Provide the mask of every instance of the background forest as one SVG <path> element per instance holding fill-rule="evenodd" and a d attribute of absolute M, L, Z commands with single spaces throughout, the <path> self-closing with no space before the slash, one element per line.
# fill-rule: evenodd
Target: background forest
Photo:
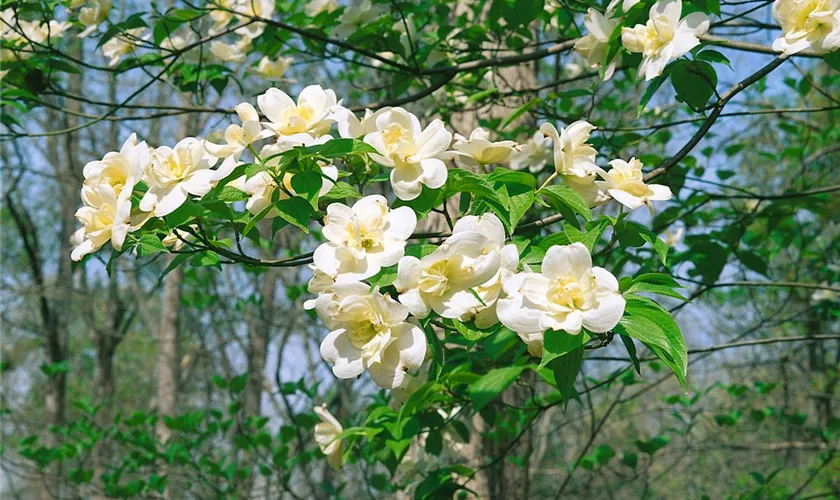
<path fill-rule="evenodd" d="M 642 55 L 620 48 L 620 29 L 604 41 L 608 53 L 584 58 L 574 43 L 591 30 L 586 9 L 622 13 L 625 27 L 645 23 L 653 1 L 503 0 L 178 2 L 2 1 L 2 272 L 0 276 L 2 335 L 0 497 L 45 498 L 840 498 L 840 183 L 840 53 L 810 49 L 782 58 L 772 46 L 782 32 L 766 0 L 683 0 L 682 13 L 704 12 L 712 22 L 700 45 L 648 81 L 638 69 Z M 687 346 L 688 370 L 686 390 L 658 354 L 616 331 L 591 338 L 565 391 L 558 379 L 525 369 L 481 393 L 467 387 L 489 371 L 526 363 L 525 346 L 510 329 L 487 332 L 441 322 L 415 386 L 383 391 L 368 377 L 337 379 L 318 349 L 328 330 L 308 309 L 310 268 L 264 265 L 313 251 L 324 239 L 319 222 L 284 225 L 255 217 L 241 243 L 257 261 L 229 263 L 214 253 L 179 254 L 155 237 L 112 260 L 110 245 L 80 262 L 71 261 L 85 164 L 119 148 L 133 133 L 152 146 L 171 145 L 190 135 L 223 144 L 225 127 L 238 121 L 234 106 L 276 87 L 293 97 L 313 83 L 332 90 L 356 114 L 400 105 L 427 123 L 438 117 L 464 138 L 481 126 L 495 139 L 525 144 L 545 121 L 562 127 L 583 119 L 597 126 L 589 140 L 602 159 L 638 157 L 673 193 L 672 199 L 632 212 L 615 203 L 592 208 L 590 223 L 544 224 L 563 208 L 546 202 L 521 215 L 532 249 L 587 234 L 594 262 L 620 277 L 656 272 L 672 276 L 682 288 L 648 289 L 675 318 Z M 333 469 L 314 438 L 322 403 L 346 431 L 343 468 Z M 426 208 L 416 230 L 440 235 L 467 198 Z M 54 31 L 28 49 L 15 34 L 20 19 Z M 542 164 L 529 170 L 540 184 L 553 172 L 550 142 Z M 239 22 L 261 30 L 255 37 L 238 37 Z M 370 428 L 390 415 L 403 427 Z M 364 194 L 388 194 L 387 182 Z M 405 400 L 420 385 L 430 394 Z M 441 385 L 422 385 L 428 375 Z"/>

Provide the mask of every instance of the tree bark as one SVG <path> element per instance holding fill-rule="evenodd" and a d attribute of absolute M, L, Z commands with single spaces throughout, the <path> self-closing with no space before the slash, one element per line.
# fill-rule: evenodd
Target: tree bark
<path fill-rule="evenodd" d="M 165 424 L 164 417 L 174 417 L 177 410 L 177 397 L 179 377 L 178 342 L 178 315 L 181 298 L 181 285 L 183 274 L 181 268 L 176 268 L 164 278 L 164 283 L 160 321 L 157 336 L 156 398 L 158 419 L 156 426 L 157 437 L 163 446 L 171 439 L 171 431 Z M 171 498 L 172 491 L 171 484 L 167 487 L 164 494 L 165 498 Z M 171 255 L 167 260 L 167 264 L 173 259 L 175 255 Z"/>

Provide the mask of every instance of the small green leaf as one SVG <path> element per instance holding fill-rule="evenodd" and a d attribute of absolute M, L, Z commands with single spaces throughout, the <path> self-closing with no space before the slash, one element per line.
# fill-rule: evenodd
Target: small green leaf
<path fill-rule="evenodd" d="M 168 253 L 168 249 L 163 244 L 156 234 L 145 234 L 139 238 L 135 246 L 137 253 L 137 255 L 141 257 L 151 255 L 162 252 Z"/>
<path fill-rule="evenodd" d="M 544 333 L 544 346 L 542 358 L 539 367 L 544 367 L 557 358 L 565 355 L 572 351 L 581 347 L 590 339 L 589 335 L 583 331 L 576 335 L 572 335 L 562 331 L 549 330 Z"/>
<path fill-rule="evenodd" d="M 335 183 L 332 187 L 321 199 L 327 201 L 345 201 L 347 198 L 356 199 L 363 197 L 356 188 L 345 182 L 340 181 Z"/>
<path fill-rule="evenodd" d="M 671 82 L 676 93 L 677 100 L 687 103 L 692 109 L 702 110 L 715 91 L 718 82 L 717 75 L 713 67 L 708 62 L 679 60 L 673 64 L 674 68 L 671 72 Z"/>
<path fill-rule="evenodd" d="M 558 209 L 561 206 L 566 207 L 580 215 L 586 220 L 591 220 L 592 216 L 590 208 L 579 194 L 573 190 L 565 186 L 559 185 L 549 185 L 540 190 L 539 194 L 543 195 L 551 205 Z"/>
<path fill-rule="evenodd" d="M 202 206 L 197 203 L 189 200 L 185 202 L 177 209 L 165 216 L 164 219 L 168 227 L 172 229 L 183 225 L 190 220 L 203 214 L 205 210 Z"/>
<path fill-rule="evenodd" d="M 557 388 L 560 393 L 564 403 L 567 404 L 569 399 L 575 394 L 574 388 L 574 384 L 581 367 L 583 361 L 584 353 L 583 347 L 579 347 L 566 354 L 551 361 L 549 365 L 553 372 Z"/>
<path fill-rule="evenodd" d="M 513 366 L 501 368 L 493 369 L 472 384 L 469 389 L 469 396 L 473 403 L 474 410 L 479 411 L 494 399 L 517 379 L 526 368 L 523 366 Z"/>
<path fill-rule="evenodd" d="M 526 103 L 522 105 L 515 110 L 504 120 L 499 129 L 499 130 L 503 130 L 510 124 L 519 118 L 525 113 L 529 111 L 536 106 L 542 103 L 544 99 L 537 97 L 532 99 Z"/>
<path fill-rule="evenodd" d="M 290 223 L 301 229 L 305 233 L 309 234 L 308 223 L 310 218 L 314 211 L 311 204 L 303 198 L 299 197 L 295 197 L 278 201 L 274 206 L 280 217 Z"/>

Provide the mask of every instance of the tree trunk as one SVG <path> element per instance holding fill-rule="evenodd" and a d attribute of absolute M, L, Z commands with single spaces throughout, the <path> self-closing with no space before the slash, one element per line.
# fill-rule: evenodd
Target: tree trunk
<path fill-rule="evenodd" d="M 160 322 L 157 337 L 156 399 L 158 419 L 156 428 L 157 438 L 164 446 L 171 436 L 171 430 L 165 425 L 164 417 L 175 417 L 176 409 L 179 374 L 178 345 L 178 315 L 181 298 L 181 283 L 183 275 L 181 268 L 176 268 L 164 278 L 164 283 Z M 163 494 L 167 498 L 171 498 L 171 482 Z M 167 260 L 167 265 L 176 256 L 172 255 Z"/>

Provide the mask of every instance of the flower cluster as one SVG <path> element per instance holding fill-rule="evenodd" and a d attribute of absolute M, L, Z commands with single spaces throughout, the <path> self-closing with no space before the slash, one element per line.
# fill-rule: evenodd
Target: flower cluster
<path fill-rule="evenodd" d="M 782 28 L 782 34 L 773 42 L 773 50 L 793 54 L 809 48 L 820 54 L 825 54 L 840 49 L 840 3 L 835 0 L 775 0 L 772 9 L 772 15 Z"/>
<path fill-rule="evenodd" d="M 71 27 L 71 23 L 52 20 L 46 23 L 37 20 L 29 21 L 17 18 L 14 9 L 8 8 L 0 12 L 0 38 L 4 43 L 0 53 L 0 62 L 5 62 L 28 58 L 39 46 L 48 44 L 52 40 L 62 37 L 63 33 Z"/>
<path fill-rule="evenodd" d="M 661 74 L 668 62 L 684 55 L 700 43 L 699 38 L 708 31 L 710 24 L 706 14 L 695 12 L 681 18 L 683 0 L 659 0 L 650 8 L 648 23 L 621 28 L 621 42 L 625 49 L 632 53 L 642 53 L 643 59 L 638 71 L 649 81 Z M 612 1 L 605 14 L 590 7 L 583 22 L 589 32 L 576 43 L 575 48 L 592 68 L 599 68 L 607 53 L 607 47 L 612 34 L 621 22 L 621 17 L 614 9 L 618 2 Z M 614 59 L 604 70 L 604 79 L 608 80 L 614 72 L 617 63 Z M 625 12 L 638 2 L 624 0 L 622 8 Z"/>
<path fill-rule="evenodd" d="M 668 187 L 644 184 L 639 161 L 612 160 L 609 173 L 596 165 L 596 150 L 587 142 L 595 126 L 581 120 L 559 130 L 547 123 L 525 144 L 492 139 L 487 131 L 478 127 L 468 137 L 450 132 L 439 118 L 423 125 L 418 117 L 401 107 L 388 107 L 356 117 L 331 90 L 313 85 L 303 88 L 296 100 L 278 88 L 271 88 L 257 98 L 258 109 L 246 102 L 234 107 L 240 122 L 229 125 L 223 133 L 224 143 L 188 136 L 173 146 L 150 147 L 131 136 L 121 149 L 85 166 L 81 208 L 76 215 L 83 227 L 76 233 L 73 259 L 78 260 L 109 242 L 119 251 L 130 234 L 152 218 L 166 218 L 189 200 L 199 200 L 221 182 L 245 193 L 245 208 L 256 217 L 279 217 L 277 203 L 298 196 L 300 170 L 285 168 L 284 155 L 297 147 L 322 145 L 334 139 L 334 127 L 342 138 L 352 138 L 368 146 L 367 157 L 389 172 L 391 189 L 404 206 L 392 208 L 383 194 L 364 196 L 353 204 L 329 203 L 322 221 L 324 242 L 315 251 L 308 290 L 318 296 L 304 305 L 316 311 L 329 332 L 320 345 L 321 354 L 339 378 L 354 378 L 366 371 L 377 385 L 390 390 L 401 386 L 409 370 L 419 369 L 427 354 L 426 335 L 419 322 L 433 313 L 445 319 L 469 322 L 484 330 L 501 322 L 520 335 L 534 353 L 539 353 L 543 331 L 554 329 L 576 334 L 583 328 L 600 333 L 614 327 L 624 308 L 614 277 L 602 269 L 592 268 L 588 251 L 580 244 L 550 249 L 539 275 L 520 268 L 518 247 L 508 242 L 504 225 L 494 213 L 463 216 L 454 223 L 451 234 L 433 252 L 407 256 L 407 243 L 417 227 L 417 213 L 407 204 L 427 189 L 439 189 L 447 183 L 448 167 L 480 171 L 496 164 L 538 172 L 553 161 L 554 171 L 544 185 L 557 177 L 593 206 L 613 198 L 631 209 L 671 197 Z M 320 181 L 319 196 L 327 195 L 340 176 L 339 168 L 327 158 L 316 156 L 306 168 L 315 170 Z M 199 228 L 171 229 L 160 242 L 175 252 L 193 238 Z M 392 295 L 367 282 L 389 267 L 396 268 Z M 261 169 L 251 174 L 233 174 L 246 152 Z"/>

